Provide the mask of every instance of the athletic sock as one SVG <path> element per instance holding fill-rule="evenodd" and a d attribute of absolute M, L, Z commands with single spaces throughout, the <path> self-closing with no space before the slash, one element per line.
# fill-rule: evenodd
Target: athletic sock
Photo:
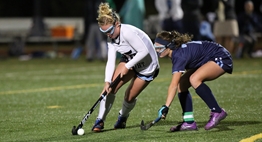
<path fill-rule="evenodd" d="M 180 102 L 180 104 L 182 108 L 183 113 L 186 112 L 192 112 L 193 110 L 192 102 L 192 98 L 189 91 L 184 92 L 178 93 L 178 97 Z"/>
<path fill-rule="evenodd" d="M 183 115 L 183 121 L 187 123 L 192 124 L 194 121 L 193 112 L 184 112 Z"/>
<path fill-rule="evenodd" d="M 136 98 L 135 101 L 131 103 L 127 103 L 124 99 L 123 103 L 122 108 L 119 112 L 119 114 L 123 117 L 128 117 L 130 112 L 131 112 L 131 111 L 135 106 L 136 102 Z"/>
<path fill-rule="evenodd" d="M 193 112 L 192 99 L 191 95 L 189 91 L 185 91 L 185 92 L 178 93 L 178 97 L 182 108 L 183 114 L 182 112 L 183 117 L 183 121 L 187 123 L 192 124 L 194 121 Z"/>
<path fill-rule="evenodd" d="M 105 96 L 105 98 L 101 100 L 100 104 L 99 113 L 97 119 L 101 119 L 105 121 L 106 117 L 110 110 L 114 102 L 115 98 L 115 94 L 107 94 L 109 95 Z"/>
<path fill-rule="evenodd" d="M 206 84 L 203 83 L 199 85 L 195 90 L 197 94 L 201 97 L 204 102 L 205 102 L 212 112 L 216 112 L 220 113 L 221 111 L 221 109 L 218 104 L 211 90 Z"/>

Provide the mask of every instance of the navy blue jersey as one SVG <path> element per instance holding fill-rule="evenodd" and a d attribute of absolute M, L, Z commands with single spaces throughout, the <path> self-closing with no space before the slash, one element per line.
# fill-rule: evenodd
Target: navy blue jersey
<path fill-rule="evenodd" d="M 198 68 L 209 61 L 213 61 L 215 62 L 228 73 L 232 73 L 232 69 L 233 67 L 232 62 L 232 58 L 230 54 L 224 47 L 217 43 L 208 41 L 192 41 L 187 43 L 180 45 L 182 46 L 178 48 L 174 50 L 173 50 L 171 59 L 173 65 L 172 69 L 172 73 L 177 72 L 185 72 L 185 70 L 190 69 Z"/>

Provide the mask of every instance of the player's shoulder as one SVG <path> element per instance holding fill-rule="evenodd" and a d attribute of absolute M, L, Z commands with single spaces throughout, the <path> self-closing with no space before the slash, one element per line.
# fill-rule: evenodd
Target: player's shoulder
<path fill-rule="evenodd" d="M 205 43 L 202 42 L 204 41 L 190 41 L 181 45 L 181 49 L 182 47 L 183 49 L 187 47 L 193 47 L 200 46 Z"/>
<path fill-rule="evenodd" d="M 125 38 L 131 38 L 135 35 L 133 34 L 138 35 L 143 35 L 143 32 L 138 28 L 134 26 L 127 24 L 121 24 L 121 35 Z"/>
<path fill-rule="evenodd" d="M 133 26 L 128 24 L 121 24 L 121 30 L 131 30 L 137 28 Z"/>

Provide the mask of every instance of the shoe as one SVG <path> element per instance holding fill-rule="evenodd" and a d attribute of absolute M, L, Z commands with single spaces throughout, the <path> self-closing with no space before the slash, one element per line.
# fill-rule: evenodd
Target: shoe
<path fill-rule="evenodd" d="M 120 115 L 119 114 L 118 119 L 115 124 L 114 127 L 114 129 L 124 129 L 126 126 L 126 122 L 128 117 L 123 117 Z"/>
<path fill-rule="evenodd" d="M 104 121 L 101 119 L 97 119 L 95 122 L 94 127 L 93 125 L 92 131 L 97 132 L 101 132 L 104 128 Z"/>
<path fill-rule="evenodd" d="M 182 122 L 182 123 L 176 126 L 171 127 L 170 130 L 172 132 L 178 131 L 193 130 L 198 130 L 196 123 L 197 122 L 194 122 L 191 124 L 184 122 Z"/>
<path fill-rule="evenodd" d="M 222 120 L 226 118 L 227 114 L 225 110 L 224 109 L 220 109 L 223 110 L 219 113 L 213 112 L 210 113 L 210 118 L 208 122 L 205 127 L 205 130 L 209 130 L 213 128 L 218 125 L 218 123 Z"/>

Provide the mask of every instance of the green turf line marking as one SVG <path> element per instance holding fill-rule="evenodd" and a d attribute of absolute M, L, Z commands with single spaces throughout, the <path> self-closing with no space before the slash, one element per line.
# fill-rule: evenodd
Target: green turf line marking
<path fill-rule="evenodd" d="M 254 135 L 248 138 L 244 139 L 243 139 L 239 142 L 254 142 L 259 139 L 262 139 L 262 133 L 256 135 Z"/>

